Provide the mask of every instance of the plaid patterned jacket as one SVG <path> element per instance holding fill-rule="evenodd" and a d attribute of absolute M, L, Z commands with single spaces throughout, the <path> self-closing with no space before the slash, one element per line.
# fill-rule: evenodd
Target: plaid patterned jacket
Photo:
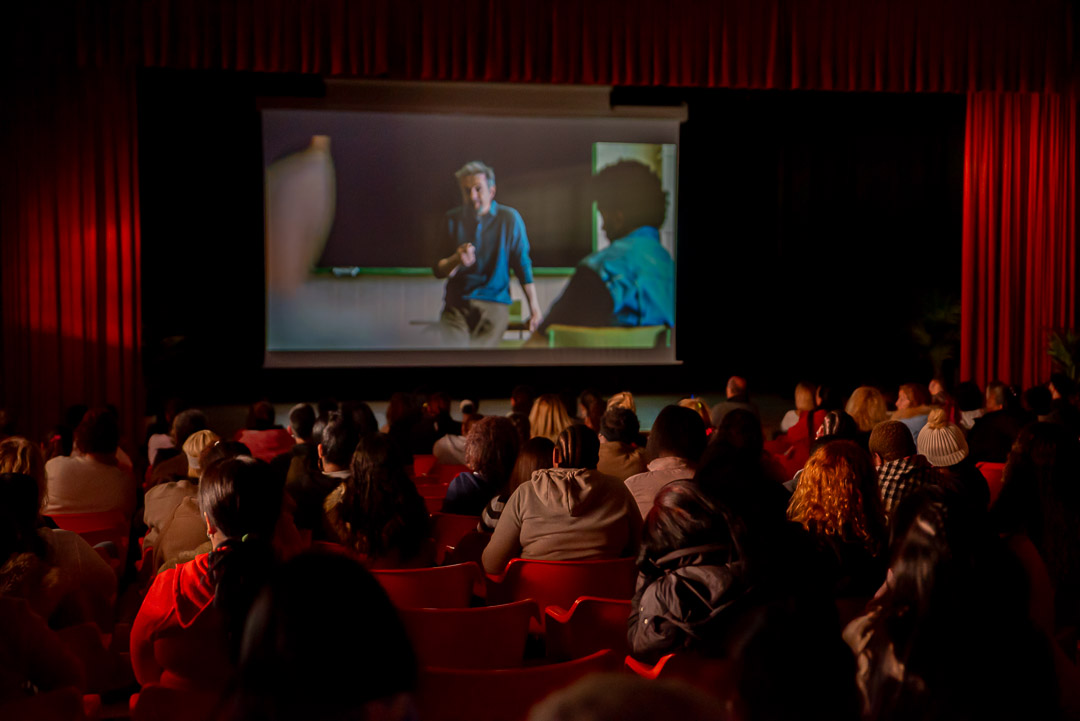
<path fill-rule="evenodd" d="M 924 483 L 932 481 L 934 476 L 934 469 L 922 455 L 916 455 L 887 462 L 878 467 L 878 487 L 886 517 L 891 517 L 893 511 L 903 498 Z"/>

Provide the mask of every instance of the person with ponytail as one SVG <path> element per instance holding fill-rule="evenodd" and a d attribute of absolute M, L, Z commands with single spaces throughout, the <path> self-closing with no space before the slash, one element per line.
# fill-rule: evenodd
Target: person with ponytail
<path fill-rule="evenodd" d="M 600 452 L 597 434 L 579 423 L 560 432 L 553 454 L 554 468 L 538 470 L 509 497 L 483 555 L 483 566 L 488 573 L 501 573 L 512 558 L 560 560 L 609 559 L 636 555 L 642 521 L 633 497 L 622 482 L 595 470 Z"/>
<path fill-rule="evenodd" d="M 274 534 L 282 510 L 283 482 L 272 473 L 268 464 L 244 455 L 215 461 L 206 468 L 199 486 L 199 503 L 213 551 L 158 574 L 144 600 L 131 630 L 131 657 L 136 677 L 140 684 L 154 683 L 183 688 L 194 686 L 210 692 L 222 691 L 233 670 L 248 609 L 275 567 Z"/>

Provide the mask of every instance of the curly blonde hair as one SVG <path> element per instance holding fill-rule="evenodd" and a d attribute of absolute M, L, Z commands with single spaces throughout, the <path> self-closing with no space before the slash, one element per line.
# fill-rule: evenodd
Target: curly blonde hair
<path fill-rule="evenodd" d="M 869 454 L 854 442 L 843 440 L 828 442 L 812 454 L 801 475 L 787 512 L 788 519 L 798 523 L 814 534 L 839 537 L 845 541 L 861 543 L 870 553 L 876 555 L 882 548 L 884 536 L 884 518 L 878 494 L 876 472 Z"/>
<path fill-rule="evenodd" d="M 852 393 L 845 407 L 845 412 L 855 420 L 861 433 L 872 431 L 877 424 L 889 419 L 886 400 L 882 392 L 873 386 L 861 386 Z"/>

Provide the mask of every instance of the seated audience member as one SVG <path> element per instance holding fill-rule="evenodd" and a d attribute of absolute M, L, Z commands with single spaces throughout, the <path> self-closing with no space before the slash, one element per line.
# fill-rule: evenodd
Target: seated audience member
<path fill-rule="evenodd" d="M 447 434 L 438 439 L 434 444 L 432 452 L 438 463 L 446 465 L 466 465 L 466 439 L 471 428 L 484 416 L 477 411 L 476 402 L 469 400 L 461 402 L 461 409 L 463 417 L 460 434 Z"/>
<path fill-rule="evenodd" d="M 713 429 L 711 421 L 711 409 L 703 399 L 692 396 L 686 398 L 680 399 L 676 405 L 690 409 L 699 414 L 703 422 L 706 429 L 706 434 L 711 433 Z"/>
<path fill-rule="evenodd" d="M 1061 425 L 1037 422 L 1024 428 L 1016 439 L 1005 466 L 1003 487 L 991 510 L 991 517 L 996 530 L 1005 535 L 1010 545 L 1025 562 L 1029 576 L 1040 573 L 1031 566 L 1043 566 L 1050 579 L 1049 598 L 1038 599 L 1044 606 L 1050 629 L 1077 626 L 1080 622 L 1080 545 L 1076 530 L 1080 525 L 1080 498 L 1077 493 L 1077 479 L 1080 475 L 1080 441 Z M 1032 546 L 1037 555 L 1037 561 L 1031 557 Z"/>
<path fill-rule="evenodd" d="M 794 394 L 795 408 L 786 412 L 781 421 L 779 429 L 781 433 L 785 433 L 798 423 L 806 412 L 812 412 L 815 407 L 815 396 L 816 386 L 806 382 L 799 382 L 796 387 Z"/>
<path fill-rule="evenodd" d="M 272 469 L 286 479 L 287 486 L 290 481 L 296 482 L 302 474 L 318 471 L 317 443 L 314 433 L 317 416 L 315 409 L 311 405 L 302 403 L 294 406 L 289 413 L 289 424 L 287 431 L 294 441 L 294 445 L 276 456 L 271 462 Z"/>
<path fill-rule="evenodd" d="M 959 415 L 957 423 L 965 432 L 970 431 L 975 421 L 985 413 L 984 395 L 976 383 L 972 381 L 967 381 L 957 385 L 955 394 Z"/>
<path fill-rule="evenodd" d="M 988 384 L 986 392 L 985 413 L 974 422 L 967 439 L 972 458 L 977 462 L 984 461 L 1002 463 L 1006 461 L 1013 443 L 1023 426 L 1031 420 L 1022 410 L 1014 407 L 1012 396 L 1007 386 L 998 381 Z"/>
<path fill-rule="evenodd" d="M 726 414 L 735 409 L 747 410 L 760 420 L 760 414 L 755 404 L 750 401 L 748 384 L 745 378 L 738 376 L 733 376 L 728 379 L 726 387 L 726 397 L 724 401 L 712 405 L 711 415 L 712 425 L 718 428 Z"/>
<path fill-rule="evenodd" d="M 531 480 L 516 489 L 507 502 L 491 539 L 483 553 L 483 566 L 488 573 L 501 573 L 511 559 L 517 557 L 546 560 L 567 560 L 617 558 L 636 554 L 641 521 L 633 500 L 624 484 L 595 470 L 599 451 L 599 441 L 594 433 L 582 425 L 572 425 L 560 434 L 553 455 L 554 468 L 536 471 Z"/>
<path fill-rule="evenodd" d="M 642 518 L 647 515 L 658 492 L 672 481 L 693 478 L 706 443 L 705 425 L 699 414 L 692 410 L 678 406 L 666 406 L 658 415 L 649 434 L 647 449 L 647 455 L 650 459 L 645 472 L 627 478 L 624 483 L 633 496 Z"/>
<path fill-rule="evenodd" d="M 628 391 L 622 391 L 613 395 L 607 402 L 605 407 L 605 411 L 615 407 L 628 409 L 636 414 L 636 401 L 632 392 Z"/>
<path fill-rule="evenodd" d="M 144 548 L 155 546 L 163 525 L 169 521 L 184 498 L 198 496 L 198 479 L 201 475 L 200 458 L 206 450 L 221 440 L 213 431 L 203 430 L 193 434 L 185 441 L 183 449 L 185 456 L 188 460 L 188 477 L 194 480 L 185 479 L 157 484 L 145 493 L 143 518 L 148 530 L 143 541 Z"/>
<path fill-rule="evenodd" d="M 378 422 L 373 410 L 366 402 L 360 401 L 345 401 L 340 404 L 340 411 L 346 418 L 350 420 L 361 436 L 370 435 L 379 432 Z"/>
<path fill-rule="evenodd" d="M 193 485 L 194 495 L 183 496 L 170 515 L 161 523 L 156 541 L 152 544 L 153 550 L 152 564 L 154 569 L 159 570 L 173 567 L 180 563 L 191 561 L 198 555 L 208 553 L 212 550 L 211 540 L 207 533 L 207 526 L 199 503 L 198 486 Z M 237 441 L 223 441 L 204 448 L 199 458 L 199 467 L 205 469 L 216 462 L 241 456 L 251 456 L 248 448 Z M 194 437 L 205 431 L 194 434 L 184 445 L 189 444 Z"/>
<path fill-rule="evenodd" d="M 155 417 L 155 421 L 148 430 L 147 445 L 147 455 L 150 466 L 155 465 L 158 453 L 163 450 L 175 449 L 175 443 L 170 433 L 174 421 L 177 414 L 181 409 L 181 401 L 174 397 L 166 400 L 163 407 L 163 412 Z"/>
<path fill-rule="evenodd" d="M 980 508 L 985 509 L 989 503 L 989 488 L 985 478 L 970 457 L 968 446 L 962 430 L 958 425 L 947 421 L 947 411 L 943 408 L 935 408 L 930 411 L 926 425 L 920 433 L 917 443 L 917 452 L 936 468 L 939 478 L 948 478 L 958 492 L 963 494 Z"/>
<path fill-rule="evenodd" d="M 543 437 L 537 437 L 529 440 L 522 444 L 508 482 L 503 492 L 493 498 L 483 510 L 477 530 L 481 532 L 492 533 L 495 529 L 500 516 L 510 495 L 521 485 L 530 481 L 536 471 L 553 468 L 554 443 Z"/>
<path fill-rule="evenodd" d="M 349 477 L 352 458 L 360 438 L 360 432 L 350 415 L 340 411 L 334 411 L 329 414 L 312 452 L 316 457 L 317 469 L 313 470 L 305 468 L 303 473 L 290 473 L 286 480 L 286 491 L 294 506 L 293 515 L 297 528 L 303 531 L 311 531 L 319 541 L 324 537 L 323 528 L 324 505 L 329 494 Z"/>
<path fill-rule="evenodd" d="M 32 476 L 19 472 L 5 472 L 0 475 L 0 567 L 0 597 L 24 598 L 33 610 L 55 628 L 90 621 L 96 622 L 103 630 L 111 630 L 113 605 L 117 586 L 116 575 L 105 561 L 83 538 L 69 531 L 39 527 L 39 484 Z M 23 439 L 9 438 L 2 445 L 22 441 L 36 453 L 37 449 Z"/>
<path fill-rule="evenodd" d="M 422 407 L 422 413 L 419 420 L 413 427 L 411 431 L 411 452 L 415 455 L 431 455 L 435 443 L 446 434 L 460 435 L 462 431 L 462 424 L 453 419 L 451 415 L 451 398 L 446 392 L 435 392 L 430 395 Z"/>
<path fill-rule="evenodd" d="M 349 719 L 376 721 L 411 721 L 417 717 L 411 696 L 417 685 L 418 665 L 405 629 L 395 609 L 378 582 L 355 561 L 341 555 L 305 553 L 284 564 L 255 601 L 243 637 L 236 683 L 220 717 L 224 721 L 285 721 L 295 719 L 318 721 L 341 721 Z M 326 603 L 330 600 L 346 613 L 326 614 Z M 341 654 L 344 648 L 355 652 Z"/>
<path fill-rule="evenodd" d="M 985 514 L 935 486 L 924 486 L 903 500 L 896 514 L 889 583 L 865 616 L 853 620 L 843 634 L 857 657 L 863 718 L 890 720 L 938 719 L 1001 720 L 1021 718 L 1056 719 L 1057 691 L 1049 645 L 1030 623 L 1025 582 L 1017 564 L 985 523 Z"/>
<path fill-rule="evenodd" d="M 577 397 L 577 420 L 584 424 L 595 432 L 599 433 L 601 419 L 606 408 L 606 402 L 598 391 L 591 389 L 586 389 Z"/>
<path fill-rule="evenodd" d="M 638 419 L 634 412 L 624 408 L 613 408 L 606 411 L 602 417 L 599 438 L 600 442 L 599 459 L 597 466 L 598 471 L 622 481 L 631 476 L 644 472 L 648 468 L 644 449 L 636 447 L 634 443 L 638 438 L 640 427 Z"/>
<path fill-rule="evenodd" d="M 419 411 L 411 394 L 398 391 L 392 394 L 388 403 L 386 413 L 386 424 L 380 427 L 379 431 L 386 434 L 391 434 L 391 429 L 401 421 L 407 419 L 411 416 L 419 416 Z"/>
<path fill-rule="evenodd" d="M 461 473 L 450 482 L 442 508 L 443 513 L 479 516 L 492 500 L 505 493 L 519 451 L 519 437 L 513 424 L 509 419 L 500 417 L 489 417 L 482 419 L 472 426 L 466 441 L 466 463 L 472 470 Z"/>
<path fill-rule="evenodd" d="M 276 560 L 272 541 L 282 508 L 283 486 L 266 464 L 247 456 L 219 460 L 207 466 L 199 486 L 199 501 L 213 550 L 159 574 L 149 589 L 131 629 L 131 661 L 139 684 L 158 683 L 176 688 L 196 688 L 208 692 L 222 692 L 231 678 L 248 612 L 261 586 L 270 578 Z"/>
<path fill-rule="evenodd" d="M 48 502 L 43 512 L 47 515 L 117 511 L 130 520 L 136 502 L 134 477 L 119 468 L 116 454 L 119 438 L 119 427 L 115 415 L 105 409 L 97 409 L 88 412 L 75 431 L 75 449 L 77 453 L 67 457 L 56 457 L 45 463 Z"/>
<path fill-rule="evenodd" d="M 432 549 L 429 543 L 429 516 L 423 500 L 403 469 L 403 465 L 395 455 L 395 448 L 385 434 L 376 434 L 361 437 L 352 459 L 351 473 L 338 488 L 329 494 L 326 503 L 327 524 L 335 535 L 335 540 L 351 549 L 364 558 L 371 568 L 388 568 L 429 565 L 432 560 Z"/>
<path fill-rule="evenodd" d="M 610 244 L 582 259 L 564 290 L 552 305 L 539 328 L 529 340 L 530 345 L 546 340 L 548 327 L 552 324 L 599 327 L 675 326 L 674 263 L 667 249 L 662 245 L 659 230 L 667 215 L 667 193 L 663 190 L 660 178 L 648 166 L 636 161 L 624 160 L 601 169 L 592 179 L 591 189 Z"/>
<path fill-rule="evenodd" d="M 534 706 L 527 721 L 650 721 L 661 718 L 679 719 L 679 721 L 728 721 L 731 717 L 718 696 L 725 697 L 718 688 L 710 693 L 681 681 L 643 678 L 633 674 L 598 673 L 592 674 L 564 689 L 556 691 Z"/>
<path fill-rule="evenodd" d="M 511 409 L 508 416 L 512 416 L 517 415 L 529 418 L 536 396 L 535 390 L 531 386 L 525 385 L 518 385 L 513 388 L 510 398 Z"/>
<path fill-rule="evenodd" d="M 933 469 L 925 458 L 917 454 L 917 447 L 909 429 L 901 421 L 887 421 L 876 426 L 871 434 L 869 446 L 877 471 L 878 489 L 886 518 L 890 518 L 895 508 L 906 495 L 925 483 L 932 482 L 934 478 Z"/>
<path fill-rule="evenodd" d="M 156 457 L 156 463 L 152 466 L 150 486 L 162 482 L 187 478 L 188 463 L 182 451 L 183 444 L 193 433 L 208 429 L 208 423 L 205 415 L 202 411 L 195 409 L 188 409 L 177 414 L 173 420 L 170 436 L 173 442 L 173 447 L 160 449 Z"/>
<path fill-rule="evenodd" d="M 265 400 L 256 403 L 251 407 L 245 429 L 238 432 L 234 440 L 243 443 L 250 448 L 254 457 L 269 463 L 280 454 L 291 452 L 296 442 L 290 433 L 275 422 L 275 410 L 270 402 Z"/>
<path fill-rule="evenodd" d="M 45 470 L 46 461 L 41 450 L 27 439 L 16 436 L 11 436 L 0 441 L 0 473 L 18 473 L 27 475 L 34 479 L 37 489 L 38 500 L 36 508 L 44 508 L 47 490 L 47 482 Z"/>
<path fill-rule="evenodd" d="M 644 522 L 641 551 L 638 557 L 639 576 L 628 622 L 628 639 L 631 655 L 640 660 L 654 662 L 667 653 L 691 651 L 705 655 L 718 654 L 732 616 L 724 613 L 752 588 L 746 577 L 747 568 L 727 511 L 716 504 L 691 481 L 679 480 L 669 484 L 660 491 Z"/>
<path fill-rule="evenodd" d="M 954 398 L 949 389 L 949 385 L 944 377 L 939 375 L 934 377 L 928 385 L 928 391 L 930 395 L 930 404 L 945 409 L 946 413 L 946 420 L 951 423 L 957 423 L 960 416 L 957 400 Z"/>
<path fill-rule="evenodd" d="M 1046 421 L 1056 423 L 1066 426 L 1075 435 L 1080 435 L 1080 411 L 1073 403 L 1076 392 L 1075 383 L 1066 375 L 1062 373 L 1053 373 L 1047 388 L 1051 396 Z"/>
<path fill-rule="evenodd" d="M 853 391 L 845 406 L 845 412 L 853 418 L 857 425 L 860 436 L 859 440 L 862 446 L 867 447 L 870 434 L 876 425 L 889 419 L 885 397 L 878 389 L 872 386 L 861 386 Z"/>
<path fill-rule="evenodd" d="M 883 552 L 886 541 L 885 521 L 877 489 L 877 476 L 870 455 L 853 441 L 836 440 L 824 444 L 813 452 L 801 475 L 787 512 L 788 519 L 799 524 L 809 532 L 817 546 L 822 567 L 832 582 L 833 593 L 838 597 L 865 596 L 869 598 L 884 580 L 886 563 Z"/>
<path fill-rule="evenodd" d="M 892 420 L 900 421 L 909 428 L 913 438 L 917 440 L 919 433 L 926 422 L 926 418 L 930 410 L 930 394 L 927 388 L 921 384 L 915 383 L 908 383 L 899 387 L 896 405 L 896 410 L 892 415 Z"/>
<path fill-rule="evenodd" d="M 1048 387 L 1042 385 L 1039 385 L 1028 388 L 1022 395 L 1021 402 L 1023 410 L 1035 417 L 1038 422 L 1048 422 L 1052 407 L 1053 397 L 1051 392 Z"/>
<path fill-rule="evenodd" d="M 529 414 L 529 422 L 531 437 L 546 437 L 554 443 L 562 432 L 573 424 L 573 419 L 569 416 L 563 403 L 559 396 L 554 394 L 544 394 L 535 400 Z"/>

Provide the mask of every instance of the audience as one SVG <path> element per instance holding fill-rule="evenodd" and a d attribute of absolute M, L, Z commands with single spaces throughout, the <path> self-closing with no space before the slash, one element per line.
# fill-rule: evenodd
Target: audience
<path fill-rule="evenodd" d="M 678 406 L 666 406 L 658 415 L 650 431 L 646 453 L 650 459 L 644 472 L 631 476 L 625 480 L 625 485 L 632 494 L 643 519 L 648 515 L 658 492 L 672 481 L 693 478 L 706 443 L 705 425 L 700 415 L 692 410 Z"/>
<path fill-rule="evenodd" d="M 640 429 L 639 421 L 635 413 L 627 408 L 614 407 L 605 411 L 601 420 L 599 437 L 600 443 L 597 470 L 621 481 L 645 471 L 647 463 L 644 449 L 639 448 L 634 445 L 638 437 Z"/>
<path fill-rule="evenodd" d="M 869 454 L 852 441 L 836 440 L 823 444 L 811 454 L 792 497 L 787 513 L 789 519 L 807 529 L 817 546 L 823 569 L 836 596 L 871 596 L 885 578 L 885 565 L 882 552 L 886 542 L 885 521 L 877 488 L 877 475 Z"/>
<path fill-rule="evenodd" d="M 876 426 L 870 435 L 869 446 L 877 472 L 878 489 L 886 517 L 891 517 L 896 506 L 910 493 L 933 478 L 933 470 L 925 458 L 917 454 L 917 448 L 910 429 L 902 421 L 890 420 Z"/>
<path fill-rule="evenodd" d="M 251 449 L 253 457 L 270 463 L 279 455 L 291 452 L 296 442 L 291 432 L 276 424 L 274 406 L 268 401 L 264 400 L 256 403 L 250 409 L 246 428 L 238 432 L 234 440 L 243 443 Z"/>
<path fill-rule="evenodd" d="M 87 412 L 75 431 L 75 453 L 70 456 L 58 456 L 45 463 L 47 482 L 47 500 L 44 510 L 45 515 L 90 513 L 114 511 L 130 519 L 136 503 L 135 482 L 131 474 L 120 469 L 116 455 L 119 439 L 119 428 L 117 419 L 113 413 L 104 409 L 96 409 Z"/>
<path fill-rule="evenodd" d="M 727 511 L 713 501 L 692 481 L 679 479 L 661 489 L 645 519 L 638 562 L 639 574 L 628 623 L 628 640 L 631 654 L 640 660 L 654 662 L 666 653 L 688 651 L 708 655 L 720 655 L 726 629 L 731 622 L 732 607 L 753 588 L 747 577 L 746 563 L 732 528 Z"/>
<path fill-rule="evenodd" d="M 356 552 L 371 568 L 390 568 L 430 565 L 433 550 L 427 542 L 429 534 L 429 516 L 423 500 L 412 481 L 408 478 L 389 438 L 382 433 L 361 437 L 352 458 L 350 474 L 339 487 L 329 494 L 326 501 L 327 522 L 337 541 Z"/>
<path fill-rule="evenodd" d="M 733 410 L 739 409 L 748 411 L 760 420 L 760 414 L 756 405 L 749 400 L 748 384 L 745 378 L 738 376 L 733 376 L 728 379 L 726 386 L 726 395 L 725 400 L 713 405 L 711 412 L 712 426 L 716 427 L 720 426 L 726 414 Z"/>
<path fill-rule="evenodd" d="M 248 611 L 263 583 L 270 579 L 275 560 L 272 538 L 281 513 L 283 488 L 266 464 L 250 457 L 235 457 L 210 464 L 199 484 L 199 500 L 213 551 L 159 574 L 150 588 L 131 629 L 131 660 L 139 684 L 156 682 L 182 689 L 189 686 L 205 691 L 223 692 L 231 677 Z"/>
<path fill-rule="evenodd" d="M 569 416 L 561 399 L 556 394 L 545 394 L 537 398 L 531 407 L 528 418 L 529 422 L 531 437 L 546 437 L 554 443 L 563 431 L 573 424 L 573 419 Z"/>
<path fill-rule="evenodd" d="M 53 459 L 23 437 L 0 438 L 0 717 L 22 708 L 25 690 L 39 692 L 32 716 L 74 718 L 88 679 L 101 671 L 71 658 L 49 629 L 92 622 L 108 635 L 115 621 L 134 619 L 129 647 L 138 682 L 162 684 L 210 704 L 198 714 L 224 719 L 415 719 L 414 692 L 424 693 L 404 628 L 375 578 L 363 569 L 428 568 L 436 558 L 428 505 L 410 478 L 412 452 L 441 453 L 442 462 L 469 465 L 446 489 L 443 511 L 474 516 L 475 527 L 442 563 L 477 559 L 488 573 L 499 574 L 514 557 L 547 560 L 637 558 L 638 582 L 626 619 L 627 642 L 634 657 L 649 664 L 675 651 L 671 667 L 701 681 L 722 668 L 705 689 L 720 700 L 719 717 L 751 719 L 997 719 L 1080 717 L 1080 675 L 1074 662 L 1080 616 L 1080 458 L 1075 389 L 1066 375 L 1023 392 L 992 382 L 983 395 L 974 384 L 959 384 L 951 397 L 944 379 L 901 386 L 891 421 L 880 390 L 863 385 L 844 398 L 831 386 L 799 385 L 784 437 L 767 443 L 741 377 L 732 377 L 710 437 L 707 406 L 694 397 L 663 408 L 643 439 L 632 392 L 619 392 L 605 405 L 598 391 L 561 394 L 577 408 L 573 419 L 559 397 L 516 387 L 510 416 L 482 418 L 475 401 L 462 401 L 463 435 L 456 435 L 446 393 L 395 394 L 383 436 L 367 403 L 345 402 L 338 411 L 299 403 L 290 410 L 288 430 L 273 427 L 273 406 L 253 406 L 249 434 L 266 457 L 268 432 L 289 442 L 266 464 L 239 442 L 220 442 L 199 410 L 174 414 L 169 436 L 132 455 L 141 474 L 151 450 L 157 454 L 135 521 L 148 566 L 136 578 L 134 558 L 110 559 L 110 544 L 49 528 L 51 514 L 107 512 L 130 521 L 141 498 L 120 452 L 117 411 L 73 406 L 44 443 Z M 607 684 L 536 706 L 534 718 L 633 716 Z M 1002 489 L 993 506 L 978 460 L 1005 461 Z M 298 554 L 313 541 L 335 554 Z M 710 715 L 710 706 L 689 704 L 686 712 Z M 74 425 L 70 448 L 62 429 Z"/>
<path fill-rule="evenodd" d="M 481 420 L 473 426 L 466 440 L 466 463 L 472 470 L 461 473 L 450 482 L 442 508 L 443 513 L 479 516 L 492 501 L 505 493 L 519 450 L 519 437 L 513 423 L 507 418 L 489 417 Z"/>
<path fill-rule="evenodd" d="M 491 539 L 483 553 L 483 567 L 489 573 L 502 573 L 507 563 L 514 557 L 554 560 L 617 558 L 633 555 L 637 547 L 641 521 L 632 497 L 623 483 L 596 470 L 599 448 L 598 437 L 583 425 L 571 425 L 559 435 L 553 455 L 553 468 L 535 472 L 531 480 L 517 488 L 507 501 Z"/>

